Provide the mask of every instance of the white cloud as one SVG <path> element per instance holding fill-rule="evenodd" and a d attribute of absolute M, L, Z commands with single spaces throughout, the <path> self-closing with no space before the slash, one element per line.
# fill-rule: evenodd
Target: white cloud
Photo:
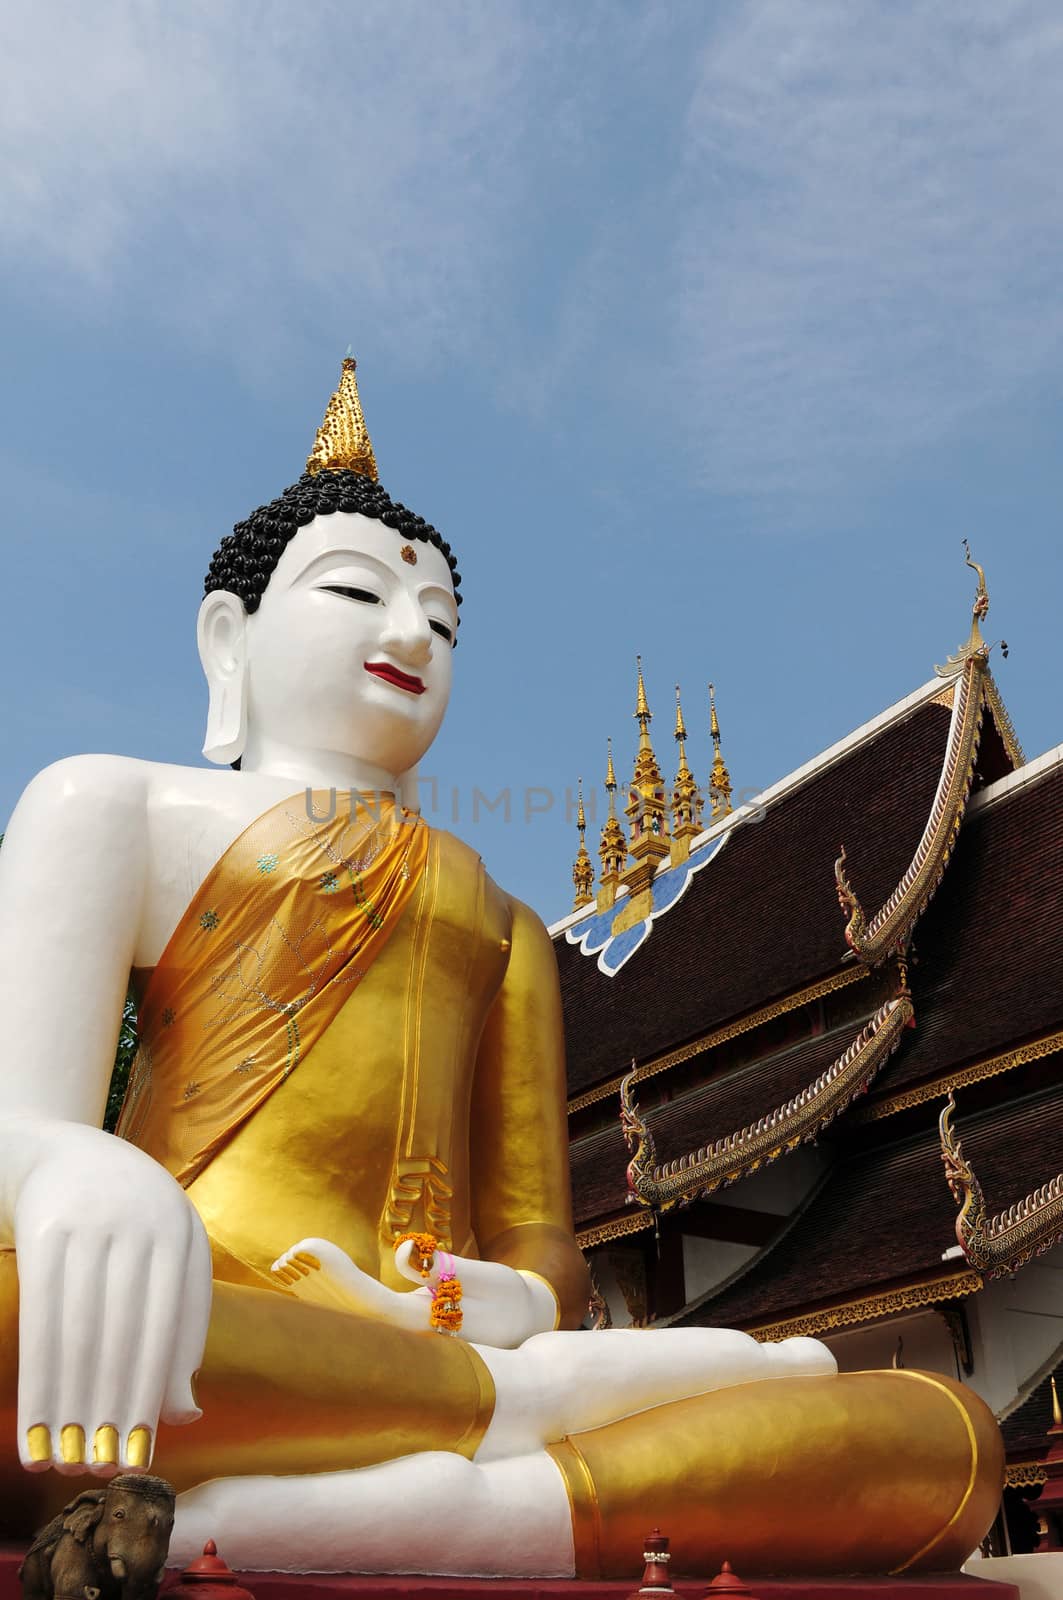
<path fill-rule="evenodd" d="M 320 327 L 336 315 L 363 326 L 385 312 L 395 348 L 430 353 L 490 317 L 491 293 L 505 271 L 507 226 L 520 206 L 528 175 L 517 170 L 513 151 L 533 112 L 525 93 L 529 64 L 550 42 L 530 11 L 463 0 L 439 6 L 372 0 L 246 6 L 123 0 L 62 0 L 46 7 L 11 6 L 0 21 L 0 199 L 8 264 L 56 270 L 61 288 L 93 286 L 101 296 L 157 295 L 164 312 L 214 335 L 227 328 L 235 345 L 256 325 L 261 341 L 273 343 L 284 325 Z"/>
<path fill-rule="evenodd" d="M 759 0 L 740 7 L 706 46 L 689 111 L 684 161 L 674 192 L 676 365 L 707 482 L 725 491 L 819 489 L 949 433 L 972 409 L 993 404 L 1058 361 L 1063 328 L 1058 266 L 1063 248 L 1063 16 L 1054 5 L 979 0 L 957 7 L 928 3 Z"/>

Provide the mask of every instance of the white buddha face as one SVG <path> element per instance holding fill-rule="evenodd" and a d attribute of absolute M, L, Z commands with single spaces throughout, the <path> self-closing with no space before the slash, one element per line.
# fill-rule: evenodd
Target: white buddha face
<path fill-rule="evenodd" d="M 246 620 L 243 643 L 247 732 L 296 751 L 335 752 L 399 777 L 414 768 L 434 739 L 449 701 L 457 612 L 449 565 L 439 550 L 426 542 L 408 541 L 393 529 L 360 514 L 338 512 L 315 518 L 288 543 L 269 581 L 257 611 Z"/>

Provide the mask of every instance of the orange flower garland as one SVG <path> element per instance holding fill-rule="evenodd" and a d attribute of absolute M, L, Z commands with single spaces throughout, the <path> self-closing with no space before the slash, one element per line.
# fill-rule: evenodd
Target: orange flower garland
<path fill-rule="evenodd" d="M 439 1274 L 435 1288 L 431 1288 L 430 1326 L 438 1332 L 454 1336 L 461 1331 L 463 1321 L 462 1299 L 463 1288 L 460 1280 L 453 1270 L 453 1257 L 443 1251 L 442 1256 L 444 1264 Z M 434 1236 L 426 1233 L 406 1233 L 395 1240 L 395 1248 L 406 1242 L 412 1242 L 411 1261 L 424 1279 L 429 1277 L 433 1269 L 438 1243 Z"/>

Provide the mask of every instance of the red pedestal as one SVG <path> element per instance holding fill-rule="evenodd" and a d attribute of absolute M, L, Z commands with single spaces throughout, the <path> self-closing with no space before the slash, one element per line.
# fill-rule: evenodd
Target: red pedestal
<path fill-rule="evenodd" d="M 297 1576 L 272 1573 L 237 1573 L 239 1580 L 258 1600 L 379 1600 L 627 1600 L 633 1582 L 578 1582 L 574 1580 L 487 1580 L 416 1577 Z M 1016 1586 L 961 1576 L 889 1578 L 760 1579 L 750 1572 L 742 1574 L 760 1600 L 1020 1600 Z M 24 1550 L 0 1546 L 0 1600 L 21 1600 L 17 1572 Z M 712 1574 L 699 1579 L 673 1578 L 677 1600 L 703 1600 Z M 167 1575 L 159 1600 L 178 1583 L 177 1571 Z"/>

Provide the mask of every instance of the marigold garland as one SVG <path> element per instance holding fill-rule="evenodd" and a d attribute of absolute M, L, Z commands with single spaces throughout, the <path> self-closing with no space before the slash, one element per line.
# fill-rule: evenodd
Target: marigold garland
<path fill-rule="evenodd" d="M 453 1268 L 454 1259 L 448 1252 L 441 1252 L 442 1269 L 437 1279 L 436 1287 L 428 1289 L 431 1296 L 430 1326 L 440 1333 L 455 1335 L 461 1330 L 463 1322 L 462 1298 L 463 1287 Z M 406 1242 L 412 1242 L 411 1261 L 423 1279 L 427 1279 L 433 1270 L 438 1243 L 435 1237 L 426 1233 L 406 1233 L 395 1240 L 395 1248 Z"/>
<path fill-rule="evenodd" d="M 401 1235 L 395 1242 L 396 1249 L 406 1242 L 412 1242 L 414 1247 L 411 1253 L 411 1262 L 420 1273 L 421 1277 L 426 1279 L 432 1271 L 437 1244 L 436 1238 L 428 1233 L 411 1232 Z M 419 1264 L 414 1258 L 420 1256 Z"/>
<path fill-rule="evenodd" d="M 455 1336 L 462 1329 L 463 1313 L 461 1305 L 463 1290 L 461 1282 L 453 1271 L 444 1271 L 439 1277 L 430 1309 L 430 1324 L 437 1331 Z"/>

